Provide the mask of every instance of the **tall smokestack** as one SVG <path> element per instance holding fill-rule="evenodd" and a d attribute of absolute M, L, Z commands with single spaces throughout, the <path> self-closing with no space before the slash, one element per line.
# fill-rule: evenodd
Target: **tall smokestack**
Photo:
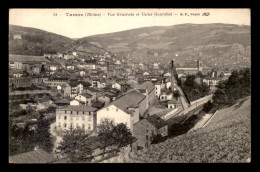
<path fill-rule="evenodd" d="M 174 60 L 171 60 L 171 88 L 173 92 L 174 88 L 174 84 L 175 80 L 174 74 L 175 76 L 174 67 Z"/>
<path fill-rule="evenodd" d="M 110 76 L 109 75 L 109 62 L 106 62 L 107 70 L 107 80 Z"/>
<path fill-rule="evenodd" d="M 148 89 L 148 85 L 146 88 L 146 109 L 150 108 L 149 107 L 149 98 Z"/>

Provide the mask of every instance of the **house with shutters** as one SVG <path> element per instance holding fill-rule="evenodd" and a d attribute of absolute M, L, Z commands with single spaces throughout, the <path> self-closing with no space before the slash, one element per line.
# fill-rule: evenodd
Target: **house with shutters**
<path fill-rule="evenodd" d="M 56 128 L 59 130 L 64 130 L 75 129 L 79 128 L 85 130 L 86 132 L 90 132 L 94 129 L 95 129 L 97 123 L 96 122 L 97 120 L 96 115 L 96 110 L 98 109 L 88 106 L 81 106 L 83 105 L 77 106 L 72 106 L 68 105 L 70 106 L 65 106 L 57 108 L 56 111 Z"/>

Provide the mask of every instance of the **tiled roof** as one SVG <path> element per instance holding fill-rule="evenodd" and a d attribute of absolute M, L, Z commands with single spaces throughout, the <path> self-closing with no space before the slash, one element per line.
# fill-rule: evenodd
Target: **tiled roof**
<path fill-rule="evenodd" d="M 56 161 L 56 159 L 50 154 L 41 149 L 37 149 L 39 150 L 36 150 L 20 154 L 12 156 L 9 156 L 9 162 L 12 163 L 50 163 Z"/>
<path fill-rule="evenodd" d="M 158 129 L 163 127 L 167 125 L 167 122 L 162 119 L 158 116 L 157 115 L 154 115 L 150 116 L 146 118 L 144 118 L 148 121 Z"/>
<path fill-rule="evenodd" d="M 148 93 L 149 93 L 155 88 L 153 83 L 152 83 L 148 81 L 145 82 L 137 87 L 139 88 L 137 89 L 147 89 L 148 87 Z"/>
<path fill-rule="evenodd" d="M 96 108 L 88 106 L 81 105 L 77 106 L 72 106 L 70 105 L 68 106 L 57 108 L 57 110 L 67 110 L 76 111 L 80 111 L 93 112 L 97 110 Z"/>
<path fill-rule="evenodd" d="M 204 79 L 209 80 L 222 80 L 222 78 L 220 77 L 207 77 Z"/>
<path fill-rule="evenodd" d="M 146 96 L 136 90 L 134 90 L 128 93 L 116 100 L 110 103 L 108 106 L 113 105 L 114 105 L 120 109 L 128 113 L 129 113 L 129 110 L 127 108 L 131 107 L 135 107 L 139 106 L 139 104 L 145 97 Z"/>
<path fill-rule="evenodd" d="M 182 104 L 180 102 L 175 99 L 171 99 L 173 100 L 168 101 L 168 104 Z"/>
<path fill-rule="evenodd" d="M 59 100 L 54 103 L 68 103 L 69 105 L 70 101 L 66 99 L 61 99 L 63 100 Z"/>

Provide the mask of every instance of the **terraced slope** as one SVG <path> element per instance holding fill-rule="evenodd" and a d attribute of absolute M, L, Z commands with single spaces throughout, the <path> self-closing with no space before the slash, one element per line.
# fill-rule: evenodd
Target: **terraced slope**
<path fill-rule="evenodd" d="M 159 162 L 207 162 L 247 162 L 250 157 L 251 159 L 251 96 L 241 100 L 233 106 L 219 111 L 206 127 L 171 139 L 169 139 L 164 142 L 151 146 L 147 149 L 138 152 L 137 155 L 131 154 L 129 162 L 146 162 L 150 163 Z"/>

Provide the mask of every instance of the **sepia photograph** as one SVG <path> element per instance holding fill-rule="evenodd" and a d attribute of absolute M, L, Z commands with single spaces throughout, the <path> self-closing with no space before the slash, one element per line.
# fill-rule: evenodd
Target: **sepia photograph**
<path fill-rule="evenodd" d="M 36 8 L 9 8 L 9 33 L 8 38 L 9 60 L 9 117 L 9 164 L 49 164 L 130 163 L 251 163 L 251 8 L 139 8 Z"/>

